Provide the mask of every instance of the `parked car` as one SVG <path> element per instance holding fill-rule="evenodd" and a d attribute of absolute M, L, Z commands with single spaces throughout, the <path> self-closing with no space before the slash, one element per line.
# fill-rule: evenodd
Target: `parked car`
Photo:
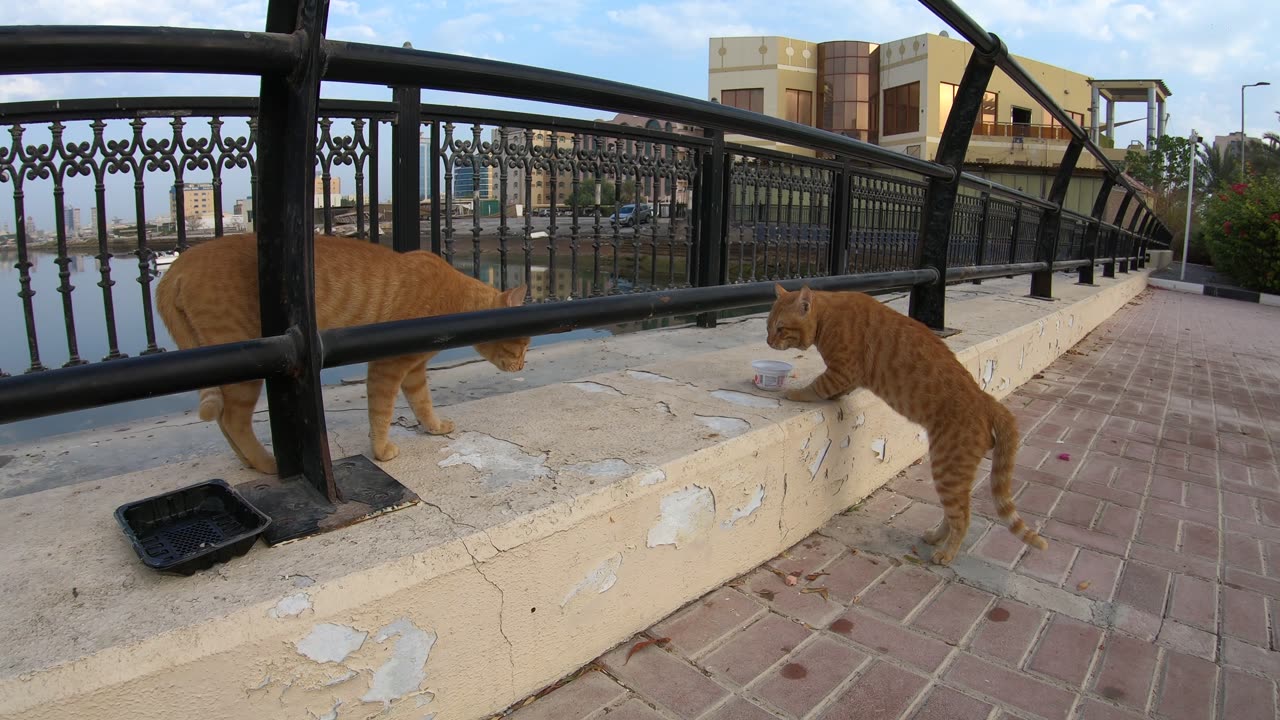
<path fill-rule="evenodd" d="M 640 224 L 649 223 L 653 216 L 653 209 L 651 205 L 646 203 L 641 203 L 637 208 L 637 204 L 627 204 L 620 207 L 612 218 L 611 223 L 615 225 L 635 227 Z"/>

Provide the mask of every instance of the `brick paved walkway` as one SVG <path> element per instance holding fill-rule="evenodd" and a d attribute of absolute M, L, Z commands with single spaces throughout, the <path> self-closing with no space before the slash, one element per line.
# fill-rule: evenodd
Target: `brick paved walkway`
<path fill-rule="evenodd" d="M 1006 720 L 1017 718 L 1244 720 L 1277 718 L 1276 681 L 1280 668 L 1280 309 L 1174 292 L 1148 291 L 1008 400 L 1025 433 L 1016 476 L 1018 508 L 1051 542 L 1045 553 L 1024 548 L 995 518 L 986 482 L 975 490 L 976 517 L 963 554 L 948 570 L 916 563 L 930 551 L 917 537 L 941 516 L 924 464 L 912 468 L 867 500 L 770 563 L 690 604 L 644 634 L 670 642 L 645 647 L 624 662 L 636 638 L 599 659 L 576 679 L 513 713 L 514 720 L 595 720 L 827 718 L 858 720 Z M 793 588 L 771 570 L 802 575 Z"/>

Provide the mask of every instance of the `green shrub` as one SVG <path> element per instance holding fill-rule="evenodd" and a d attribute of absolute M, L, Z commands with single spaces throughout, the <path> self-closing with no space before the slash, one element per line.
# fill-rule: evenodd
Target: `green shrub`
<path fill-rule="evenodd" d="M 1246 183 L 1235 184 L 1211 197 L 1206 208 L 1203 227 L 1206 241 L 1215 267 L 1231 276 L 1237 283 L 1249 289 L 1271 293 L 1280 293 L 1280 179 L 1274 176 L 1254 176 Z"/>

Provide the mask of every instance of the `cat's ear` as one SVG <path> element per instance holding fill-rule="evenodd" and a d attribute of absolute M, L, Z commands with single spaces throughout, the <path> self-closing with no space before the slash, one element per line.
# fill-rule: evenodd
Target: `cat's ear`
<path fill-rule="evenodd" d="M 500 300 L 500 307 L 517 307 L 523 305 L 526 293 L 526 286 L 522 285 L 518 287 L 513 288 L 501 293 Z"/>
<path fill-rule="evenodd" d="M 780 299 L 784 297 L 788 294 L 787 290 L 780 284 L 775 284 L 775 294 L 776 298 Z"/>
<path fill-rule="evenodd" d="M 813 296 L 812 292 L 806 284 L 800 291 L 800 310 L 802 315 L 807 315 L 811 307 Z"/>

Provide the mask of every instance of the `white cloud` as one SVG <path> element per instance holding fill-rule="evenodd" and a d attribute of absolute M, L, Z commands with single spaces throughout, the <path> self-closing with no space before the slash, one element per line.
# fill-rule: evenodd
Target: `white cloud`
<path fill-rule="evenodd" d="M 607 18 L 623 28 L 622 34 L 626 40 L 651 39 L 660 42 L 677 51 L 705 51 L 709 37 L 722 36 L 769 34 L 742 19 L 738 6 L 722 2 L 699 2 L 695 0 L 682 1 L 660 5 L 646 3 L 628 9 L 607 11 Z"/>
<path fill-rule="evenodd" d="M 53 89 L 48 81 L 38 77 L 30 76 L 0 76 L 0 102 L 11 102 L 50 98 L 53 94 Z"/>

